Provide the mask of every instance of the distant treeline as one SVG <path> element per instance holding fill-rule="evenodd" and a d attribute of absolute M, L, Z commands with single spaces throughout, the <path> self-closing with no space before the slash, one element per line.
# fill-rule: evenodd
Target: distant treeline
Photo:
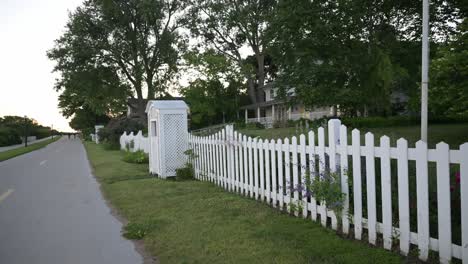
<path fill-rule="evenodd" d="M 6 146 L 11 145 L 18 144 L 22 143 L 22 138 L 25 134 L 28 136 L 35 136 L 39 139 L 51 136 L 51 135 L 59 133 L 57 131 L 45 126 L 40 125 L 37 121 L 33 119 L 16 116 L 5 116 L 0 118 L 0 146 Z"/>

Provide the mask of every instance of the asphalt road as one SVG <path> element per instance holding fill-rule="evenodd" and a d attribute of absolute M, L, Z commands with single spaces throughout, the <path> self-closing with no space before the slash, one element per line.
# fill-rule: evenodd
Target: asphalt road
<path fill-rule="evenodd" d="M 0 163 L 0 263 L 11 264 L 27 264 L 32 263 L 43 264 L 67 264 L 142 263 L 142 258 L 136 251 L 132 242 L 124 239 L 121 235 L 122 224 L 111 214 L 110 210 L 103 199 L 96 181 L 92 175 L 83 145 L 78 139 L 62 139 L 44 148 Z"/>

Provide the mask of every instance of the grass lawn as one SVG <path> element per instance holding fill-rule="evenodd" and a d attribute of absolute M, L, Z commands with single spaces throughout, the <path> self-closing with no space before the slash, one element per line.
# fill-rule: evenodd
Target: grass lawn
<path fill-rule="evenodd" d="M 468 124 L 437 124 L 435 125 L 429 125 L 429 129 L 428 133 L 429 139 L 429 146 L 434 147 L 439 142 L 443 141 L 450 145 L 452 149 L 457 148 L 462 144 L 468 141 Z M 370 132 L 374 133 L 375 141 L 378 142 L 380 136 L 386 135 L 390 137 L 393 145 L 395 145 L 397 140 L 402 137 L 407 139 L 411 147 L 420 139 L 420 130 L 419 126 L 402 126 L 400 127 L 388 127 L 364 129 L 360 129 L 361 133 L 361 145 L 364 145 L 364 137 L 365 133 Z M 288 128 L 264 129 L 243 129 L 239 131 L 248 136 L 257 136 L 266 139 L 273 139 L 291 137 L 295 135 L 297 136 L 301 133 L 296 133 L 296 129 L 293 127 Z M 351 137 L 349 136 L 348 143 L 351 143 Z M 350 135 L 352 129 L 348 128 Z"/>
<path fill-rule="evenodd" d="M 46 146 L 51 143 L 56 141 L 60 139 L 60 136 L 57 136 L 57 137 L 39 142 L 27 146 L 29 147 L 20 147 L 15 149 L 9 150 L 2 152 L 0 152 L 0 161 L 4 161 L 29 152 L 40 149 Z"/>
<path fill-rule="evenodd" d="M 143 242 L 147 251 L 158 258 L 161 263 L 400 263 L 405 260 L 399 255 L 380 248 L 373 248 L 364 242 L 341 238 L 331 230 L 324 228 L 308 219 L 295 218 L 254 200 L 229 193 L 211 183 L 195 181 L 180 181 L 162 180 L 148 176 L 147 165 L 130 164 L 122 161 L 123 153 L 119 151 L 106 151 L 99 145 L 87 142 L 85 146 L 96 177 L 100 183 L 104 195 L 129 222 L 125 229 L 127 237 L 143 237 Z"/>

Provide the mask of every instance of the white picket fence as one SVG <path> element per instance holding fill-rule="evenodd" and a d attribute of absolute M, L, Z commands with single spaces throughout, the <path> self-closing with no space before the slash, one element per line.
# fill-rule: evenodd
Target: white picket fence
<path fill-rule="evenodd" d="M 120 146 L 122 150 L 126 150 L 128 148 L 130 152 L 135 152 L 139 150 L 141 150 L 145 152 L 145 153 L 149 153 L 149 141 L 148 137 L 143 136 L 141 129 L 135 136 L 133 132 L 132 132 L 128 134 L 125 132 L 121 135 L 120 140 Z"/>
<path fill-rule="evenodd" d="M 379 146 L 374 146 L 374 135 L 370 133 L 365 134 L 365 144 L 361 145 L 360 130 L 353 130 L 351 144 L 348 144 L 347 128 L 337 120 L 330 120 L 328 126 L 328 146 L 326 142 L 325 128 L 318 128 L 318 136 L 311 130 L 307 137 L 303 135 L 291 139 L 265 140 L 248 137 L 237 132 L 230 126 L 215 134 L 204 137 L 189 135 L 189 145 L 196 155 L 193 160 L 196 179 L 210 181 L 228 190 L 263 201 L 282 210 L 294 210 L 295 216 L 310 217 L 315 221 L 319 218 L 323 226 L 327 226 L 327 220 L 331 219 L 331 227 L 336 230 L 340 224 L 343 232 L 348 235 L 352 227 L 355 239 L 361 240 L 363 235 L 367 233 L 369 243 L 376 245 L 378 234 L 382 234 L 384 249 L 391 249 L 393 244 L 399 245 L 402 254 L 408 255 L 411 244 L 418 246 L 420 260 L 427 260 L 430 250 L 438 252 L 441 263 L 449 263 L 452 258 L 461 259 L 464 264 L 468 263 L 468 143 L 461 145 L 460 149 L 450 150 L 448 145 L 444 143 L 437 144 L 436 149 L 428 149 L 427 144 L 421 141 L 417 142 L 415 148 L 409 148 L 407 140 L 399 139 L 395 147 L 390 146 L 390 139 L 386 136 L 381 137 Z M 308 169 L 311 176 L 318 175 L 328 169 L 340 174 L 342 192 L 346 195 L 341 217 L 337 218 L 334 212 L 326 208 L 325 204 L 318 204 L 314 197 L 307 198 L 305 187 L 302 194 L 297 189 L 288 192 L 289 186 L 297 186 L 304 182 Z M 459 163 L 461 178 L 460 184 L 461 194 L 461 228 L 462 246 L 452 243 L 450 165 Z M 430 237 L 428 162 L 437 162 L 437 208 L 438 238 Z M 410 230 L 410 208 L 409 181 L 415 177 L 416 184 L 417 209 L 413 209 L 417 215 L 417 229 L 413 227 L 414 232 Z M 375 163 L 380 160 L 381 190 L 381 222 L 378 221 Z M 392 196 L 397 197 L 398 218 L 392 215 Z M 397 179 L 391 177 L 391 160 L 396 160 Z M 409 175 L 409 162 L 416 162 L 416 175 Z M 367 208 L 363 204 L 363 178 L 366 182 Z M 349 212 L 349 192 L 353 193 L 353 216 Z M 348 175 L 352 175 L 353 186 L 351 191 L 348 182 Z M 397 181 L 398 190 L 392 190 L 392 182 Z M 302 203 L 302 213 L 298 206 L 290 207 L 291 203 L 295 204 Z M 352 169 L 348 172 L 348 158 L 351 158 Z"/>

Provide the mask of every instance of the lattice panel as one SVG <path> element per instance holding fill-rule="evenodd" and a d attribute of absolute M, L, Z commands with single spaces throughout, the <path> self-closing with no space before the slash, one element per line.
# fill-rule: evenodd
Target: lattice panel
<path fill-rule="evenodd" d="M 183 166 L 185 162 L 185 155 L 184 153 L 186 149 L 185 142 L 185 132 L 184 134 L 186 124 L 184 124 L 185 120 L 184 115 L 180 114 L 166 114 L 163 116 L 164 124 L 164 133 L 166 138 L 165 143 L 165 157 L 166 173 L 174 174 L 175 170 Z"/>

